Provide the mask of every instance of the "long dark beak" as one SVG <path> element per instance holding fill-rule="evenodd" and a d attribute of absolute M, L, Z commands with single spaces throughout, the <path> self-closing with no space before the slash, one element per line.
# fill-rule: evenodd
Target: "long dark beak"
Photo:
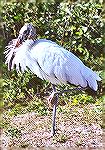
<path fill-rule="evenodd" d="M 23 40 L 23 36 L 24 35 L 20 34 L 17 39 L 16 46 L 14 47 L 18 47 L 22 44 Z"/>

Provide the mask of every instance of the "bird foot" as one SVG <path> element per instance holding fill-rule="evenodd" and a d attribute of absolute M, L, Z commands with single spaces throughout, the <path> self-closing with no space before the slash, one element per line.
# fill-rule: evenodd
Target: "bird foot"
<path fill-rule="evenodd" d="M 51 92 L 53 93 L 47 98 L 48 102 L 48 104 L 52 104 L 53 103 L 52 100 L 54 96 L 55 92 Z"/>

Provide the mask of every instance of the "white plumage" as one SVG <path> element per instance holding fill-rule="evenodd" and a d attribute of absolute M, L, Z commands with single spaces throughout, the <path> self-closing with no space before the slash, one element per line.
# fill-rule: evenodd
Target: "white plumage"
<path fill-rule="evenodd" d="M 14 47 L 10 45 L 6 47 L 7 49 L 6 55 L 7 59 L 6 62 L 8 65 L 8 69 L 10 66 L 10 64 L 11 58 L 14 52 L 14 57 L 11 63 L 11 69 L 13 69 L 15 63 L 16 65 L 16 69 L 19 70 L 20 66 L 22 71 L 23 71 L 27 69 L 26 67 L 27 67 L 40 78 L 43 79 L 48 80 L 53 84 L 58 84 L 65 83 L 63 84 L 69 83 L 73 84 L 77 86 L 86 87 L 88 84 L 89 86 L 89 87 L 96 91 L 98 87 L 97 85 L 97 81 L 100 81 L 101 79 L 98 75 L 89 68 L 85 66 L 81 60 L 72 53 L 68 51 L 54 42 L 51 42 L 53 41 L 43 39 L 35 40 L 36 41 L 29 39 L 24 42 L 23 42 L 21 46 L 14 49 Z M 12 45 L 17 41 L 15 39 L 14 42 Z M 12 49 L 10 48 L 13 47 Z"/>
<path fill-rule="evenodd" d="M 40 78 L 45 80 L 49 80 L 53 85 L 53 93 L 49 96 L 48 100 L 52 101 L 51 100 L 56 92 L 55 85 L 55 84 L 59 84 L 63 83 L 64 84 L 69 83 L 73 84 L 77 86 L 85 87 L 89 86 L 93 90 L 97 91 L 98 87 L 97 81 L 100 81 L 101 79 L 96 73 L 89 68 L 85 66 L 81 60 L 72 53 L 68 51 L 54 42 L 44 39 L 35 40 L 34 38 L 36 34 L 36 31 L 32 24 L 25 24 L 20 30 L 18 38 L 11 41 L 6 48 L 5 54 L 6 56 L 6 64 L 8 64 L 8 69 L 13 69 L 14 65 L 15 65 L 18 72 L 21 69 L 22 72 L 28 69 L 27 68 L 27 67 L 35 74 Z M 53 108 L 52 127 L 52 133 L 54 136 L 55 132 L 55 124 L 56 110 L 58 98 L 58 95 L 56 95 L 54 104 Z"/>

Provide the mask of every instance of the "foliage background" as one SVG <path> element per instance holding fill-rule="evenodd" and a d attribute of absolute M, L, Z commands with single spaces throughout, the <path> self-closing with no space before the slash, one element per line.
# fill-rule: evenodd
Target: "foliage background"
<path fill-rule="evenodd" d="M 96 97 L 94 98 L 83 92 L 82 94 L 77 93 L 74 97 L 74 93 L 68 94 L 64 94 L 63 98 L 67 103 L 70 98 L 73 104 L 75 105 L 79 103 L 101 103 L 105 98 L 104 96 L 105 86 L 104 58 L 105 54 L 105 40 L 104 36 L 105 30 L 104 1 L 65 1 L 59 0 L 61 1 L 50 1 L 53 3 L 43 3 L 39 1 L 32 2 L 28 1 L 14 1 L 1 1 L 1 10 L 0 43 L 0 64 L 1 68 L 0 73 L 2 77 L 0 81 L 2 87 L 3 95 L 1 93 L 1 97 L 3 96 L 3 103 L 0 104 L 8 110 L 12 110 L 16 107 L 15 111 L 20 112 L 21 105 L 26 107 L 32 99 L 37 100 L 35 96 L 39 96 L 40 91 L 41 93 L 41 99 L 46 96 L 51 92 L 51 88 L 43 92 L 41 92 L 48 85 L 48 81 L 42 81 L 34 75 L 29 72 L 22 73 L 18 73 L 14 70 L 10 72 L 7 71 L 7 66 L 4 64 L 5 60 L 3 52 L 8 42 L 14 38 L 16 38 L 20 29 L 24 24 L 26 22 L 31 22 L 36 27 L 37 31 L 37 38 L 44 38 L 49 39 L 56 42 L 76 55 L 88 66 L 97 72 L 103 78 L 100 89 Z M 57 87 L 63 89 L 66 88 L 70 88 L 70 86 L 66 86 L 59 86 Z M 43 109 L 40 101 L 37 109 L 38 111 L 39 107 Z M 35 107 L 32 107 L 32 111 L 36 109 L 36 103 L 31 105 L 35 105 Z M 90 92 L 91 95 L 94 95 L 93 92 Z M 61 100 L 62 102 L 62 95 Z"/>

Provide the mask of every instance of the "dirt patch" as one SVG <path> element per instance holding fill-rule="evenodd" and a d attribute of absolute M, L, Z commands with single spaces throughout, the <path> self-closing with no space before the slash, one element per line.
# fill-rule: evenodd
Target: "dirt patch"
<path fill-rule="evenodd" d="M 40 149 L 44 150 L 45 149 L 49 149 L 53 150 L 54 149 L 58 149 L 62 150 L 69 149 L 97 149 L 104 150 L 105 144 L 104 145 L 105 136 L 105 132 L 103 132 L 100 126 L 100 123 L 101 119 L 97 121 L 97 116 L 93 115 L 93 117 L 90 112 L 90 114 L 86 116 L 86 111 L 85 113 L 84 109 L 80 108 L 76 111 L 72 108 L 74 112 L 70 113 L 72 110 L 69 111 L 69 113 L 65 112 L 61 112 L 57 114 L 57 120 L 56 118 L 57 126 L 57 131 L 55 136 L 53 137 L 51 136 L 50 131 L 51 131 L 52 117 L 50 114 L 46 116 L 39 116 L 33 112 L 16 116 L 10 118 L 10 128 L 9 132 L 10 134 L 5 130 L 2 131 L 2 148 L 3 150 L 18 149 L 23 149 L 21 148 L 30 149 Z M 88 117 L 91 116 L 90 118 Z"/>

